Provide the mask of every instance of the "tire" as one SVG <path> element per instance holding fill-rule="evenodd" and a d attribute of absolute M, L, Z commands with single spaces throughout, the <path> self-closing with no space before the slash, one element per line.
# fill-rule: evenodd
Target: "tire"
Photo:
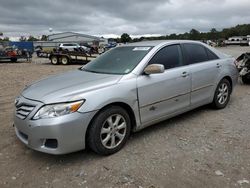
<path fill-rule="evenodd" d="M 67 65 L 69 63 L 69 59 L 65 56 L 64 55 L 61 59 L 61 63 L 64 65 Z"/>
<path fill-rule="evenodd" d="M 129 116 L 127 112 L 122 108 L 118 106 L 111 106 L 102 110 L 101 110 L 90 125 L 87 135 L 87 142 L 89 147 L 95 152 L 102 155 L 109 155 L 118 152 L 125 144 L 129 137 L 131 128 L 131 121 Z"/>
<path fill-rule="evenodd" d="M 51 58 L 51 62 L 53 65 L 57 65 L 58 63 L 58 58 L 56 56 L 52 56 Z"/>
<path fill-rule="evenodd" d="M 245 74 L 247 75 L 242 76 L 242 82 L 245 84 L 250 84 L 250 73 Z"/>
<path fill-rule="evenodd" d="M 230 83 L 227 79 L 226 80 L 225 78 L 221 80 L 217 86 L 214 96 L 214 98 L 212 104 L 215 109 L 222 109 L 226 107 L 230 99 L 231 91 L 232 91 L 232 87 Z"/>
<path fill-rule="evenodd" d="M 11 60 L 10 58 L 11 62 L 15 63 L 16 61 L 17 63 L 17 58 L 11 58 Z"/>

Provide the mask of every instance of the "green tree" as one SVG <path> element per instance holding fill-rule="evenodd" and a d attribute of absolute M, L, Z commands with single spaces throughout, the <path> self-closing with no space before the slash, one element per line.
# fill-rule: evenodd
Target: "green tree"
<path fill-rule="evenodd" d="M 124 33 L 121 35 L 121 42 L 124 43 L 130 42 L 132 40 L 130 36 L 128 35 L 130 34 Z"/>
<path fill-rule="evenodd" d="M 25 36 L 21 36 L 19 39 L 19 41 L 27 41 L 27 38 Z"/>
<path fill-rule="evenodd" d="M 3 41 L 9 41 L 9 37 L 4 37 Z"/>
<path fill-rule="evenodd" d="M 214 40 L 218 40 L 219 36 L 219 35 L 218 31 L 214 28 L 213 27 L 210 31 L 209 35 L 209 39 Z"/>
<path fill-rule="evenodd" d="M 190 35 L 190 39 L 193 40 L 199 40 L 200 38 L 200 32 L 199 31 L 195 29 L 191 29 L 189 33 Z"/>
<path fill-rule="evenodd" d="M 38 39 L 31 35 L 30 35 L 28 39 L 26 40 L 29 41 L 38 41 Z"/>
<path fill-rule="evenodd" d="M 174 33 L 172 35 L 171 33 L 168 37 L 168 39 L 178 39 L 177 35 Z"/>
<path fill-rule="evenodd" d="M 48 40 L 48 36 L 44 35 L 42 35 L 41 40 L 42 41 L 47 41 Z"/>
<path fill-rule="evenodd" d="M 176 39 L 181 39 L 204 40 L 213 40 L 226 39 L 233 36 L 243 36 L 250 35 L 250 24 L 241 24 L 243 25 L 238 25 L 234 27 L 228 28 L 226 28 L 220 31 L 216 30 L 216 28 L 212 28 L 210 31 L 206 32 L 200 32 L 197 30 L 196 29 L 192 29 L 189 33 L 187 32 L 180 34 L 176 34 L 174 33 L 169 35 L 165 35 L 153 37 L 148 37 L 134 38 L 133 41 L 134 42 L 145 40 L 157 40 Z M 132 40 L 131 39 L 128 34 L 124 33 L 122 37 L 121 38 L 117 38 L 117 42 L 129 42 Z"/>

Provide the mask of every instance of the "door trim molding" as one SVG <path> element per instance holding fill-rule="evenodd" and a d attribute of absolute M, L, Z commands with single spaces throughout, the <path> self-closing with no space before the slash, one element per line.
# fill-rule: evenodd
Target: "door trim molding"
<path fill-rule="evenodd" d="M 209 85 L 202 86 L 198 88 L 192 90 L 191 92 L 195 92 L 202 89 L 209 87 L 214 86 L 213 84 L 207 84 Z"/>
<path fill-rule="evenodd" d="M 195 92 L 208 87 L 215 86 L 212 84 L 208 84 L 210 85 L 203 86 L 195 89 L 190 92 L 180 94 L 170 97 L 169 98 L 158 101 L 148 104 L 141 106 L 140 107 L 141 109 L 152 105 L 167 101 L 175 98 L 189 94 L 192 94 L 190 93 Z"/>
<path fill-rule="evenodd" d="M 183 96 L 191 93 L 189 92 L 185 93 L 184 93 L 173 96 L 166 99 L 165 99 L 158 101 L 148 104 L 141 106 L 140 107 L 140 108 L 144 108 L 149 106 L 163 102 L 173 99 L 177 97 Z"/>

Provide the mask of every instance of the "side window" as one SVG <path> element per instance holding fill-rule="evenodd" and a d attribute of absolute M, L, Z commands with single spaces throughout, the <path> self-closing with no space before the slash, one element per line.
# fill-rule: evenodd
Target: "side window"
<path fill-rule="evenodd" d="M 184 44 L 183 46 L 186 54 L 187 60 L 188 62 L 186 63 L 191 64 L 198 63 L 210 60 L 208 58 L 208 57 L 207 53 L 205 49 L 206 48 L 201 45 L 197 44 Z"/>
<path fill-rule="evenodd" d="M 219 59 L 217 55 L 212 52 L 211 50 L 207 49 L 206 48 L 208 57 L 209 60 L 214 60 Z"/>
<path fill-rule="evenodd" d="M 179 45 L 172 45 L 163 48 L 156 53 L 150 61 L 149 64 L 160 64 L 164 65 L 165 69 L 168 69 L 178 67 L 182 65 L 182 58 L 181 49 Z"/>

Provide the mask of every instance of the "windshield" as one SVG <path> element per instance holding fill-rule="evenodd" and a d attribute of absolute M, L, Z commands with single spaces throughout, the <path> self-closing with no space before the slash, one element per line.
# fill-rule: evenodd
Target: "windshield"
<path fill-rule="evenodd" d="M 88 64 L 83 67 L 82 70 L 98 73 L 115 74 L 126 74 L 132 71 L 139 63 L 142 59 L 151 49 L 151 47 L 141 47 L 129 46 L 125 46 L 123 47 L 118 47 L 108 51 L 103 54 L 97 58 L 93 60 Z"/>

